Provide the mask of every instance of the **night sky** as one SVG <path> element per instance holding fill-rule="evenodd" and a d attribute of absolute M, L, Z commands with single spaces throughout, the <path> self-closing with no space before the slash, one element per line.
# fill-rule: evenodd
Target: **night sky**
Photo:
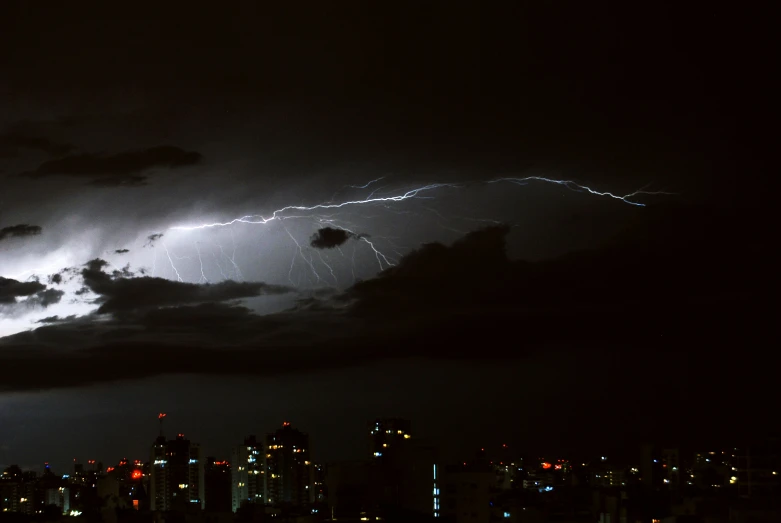
<path fill-rule="evenodd" d="M 318 461 L 362 456 L 366 421 L 379 416 L 409 416 L 416 433 L 440 444 L 445 457 L 502 442 L 537 451 L 629 453 L 642 440 L 705 446 L 744 440 L 780 428 L 771 413 L 778 388 L 772 174 L 770 16 L 741 7 L 685 7 L 672 2 L 641 7 L 601 0 L 592 2 L 390 3 L 342 2 L 225 2 L 203 9 L 187 4 L 117 6 L 101 3 L 43 7 L 29 2 L 4 2 L 0 13 L 0 461 L 38 468 L 46 460 L 63 470 L 71 459 L 144 458 L 157 431 L 157 412 L 167 412 L 167 432 L 183 432 L 219 457 L 248 434 L 269 432 L 286 420 L 311 434 Z"/>

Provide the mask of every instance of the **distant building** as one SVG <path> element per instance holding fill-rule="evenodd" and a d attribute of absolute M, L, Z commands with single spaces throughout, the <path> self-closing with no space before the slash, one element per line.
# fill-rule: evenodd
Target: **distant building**
<path fill-rule="evenodd" d="M 208 512 L 230 512 L 232 509 L 232 470 L 229 462 L 224 460 L 217 460 L 212 457 L 207 457 L 204 469 L 205 495 L 206 504 L 204 509 Z"/>
<path fill-rule="evenodd" d="M 186 439 L 183 434 L 178 434 L 176 439 L 167 441 L 162 435 L 156 439 L 151 450 L 151 467 L 149 493 L 150 507 L 152 511 L 175 511 L 184 512 L 191 508 L 204 509 L 205 502 L 204 464 L 201 459 L 200 447 Z"/>
<path fill-rule="evenodd" d="M 439 516 L 439 488 L 436 484 L 436 456 L 434 448 L 412 437 L 411 421 L 399 418 L 378 418 L 369 424 L 369 456 L 372 463 L 371 472 L 371 481 L 376 504 L 387 509 L 432 516 Z"/>
<path fill-rule="evenodd" d="M 750 445 L 738 452 L 737 471 L 731 480 L 732 483 L 737 483 L 740 497 L 752 499 L 769 498 L 781 499 L 781 438 L 770 438 L 758 444 Z"/>
<path fill-rule="evenodd" d="M 411 436 L 411 425 L 407 420 L 393 419 L 379 419 L 369 424 L 369 460 L 333 463 L 326 467 L 325 489 L 331 518 L 338 520 L 375 520 L 385 518 L 405 520 L 419 516 L 425 518 L 438 517 L 440 513 L 440 488 L 438 482 L 439 469 L 434 448 Z"/>
<path fill-rule="evenodd" d="M 493 490 L 496 484 L 496 476 L 491 468 L 477 464 L 448 466 L 438 478 L 438 485 L 441 495 L 440 515 L 455 523 L 488 523 L 491 519 L 491 507 L 490 503 Z"/>
<path fill-rule="evenodd" d="M 663 475 L 663 483 L 668 484 L 670 489 L 676 491 L 680 489 L 681 483 L 681 477 L 679 451 L 677 448 L 669 448 L 661 450 L 661 460 Z"/>
<path fill-rule="evenodd" d="M 267 504 L 297 508 L 305 507 L 313 503 L 315 499 L 315 495 L 312 464 L 310 460 L 309 435 L 291 427 L 289 422 L 284 422 L 282 427 L 275 432 L 266 436 L 265 472 L 264 476 L 265 486 L 265 500 Z"/>
<path fill-rule="evenodd" d="M 231 508 L 235 513 L 243 503 L 266 503 L 264 493 L 265 457 L 266 453 L 262 443 L 258 442 L 256 436 L 250 435 L 245 439 L 243 444 L 233 448 L 231 459 L 232 463 L 231 474 Z"/>
<path fill-rule="evenodd" d="M 376 496 L 370 483 L 372 463 L 368 461 L 345 461 L 334 463 L 328 463 L 325 480 L 330 518 L 338 521 L 343 519 L 352 520 L 358 519 L 363 516 L 375 519 L 380 516 Z"/>
<path fill-rule="evenodd" d="M 672 448 L 660 449 L 652 445 L 644 445 L 641 450 L 641 458 L 639 471 L 641 483 L 648 489 L 655 490 L 668 490 L 672 491 L 677 490 L 680 486 L 680 469 L 679 452 L 677 448 Z"/>
<path fill-rule="evenodd" d="M 373 458 L 379 458 L 386 456 L 397 448 L 401 442 L 412 437 L 411 421 L 399 418 L 380 418 L 369 424 L 369 456 Z"/>

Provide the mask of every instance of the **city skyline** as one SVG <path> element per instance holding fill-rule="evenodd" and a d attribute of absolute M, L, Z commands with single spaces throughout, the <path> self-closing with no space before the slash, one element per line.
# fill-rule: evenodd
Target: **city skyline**
<path fill-rule="evenodd" d="M 650 443 L 636 448 L 633 459 L 626 461 L 602 454 L 583 462 L 558 453 L 539 455 L 503 444 L 495 448 L 479 448 L 463 454 L 456 463 L 443 458 L 436 447 L 417 437 L 412 421 L 401 418 L 377 418 L 366 422 L 363 434 L 366 445 L 361 459 L 316 464 L 310 453 L 309 435 L 286 421 L 260 439 L 251 435 L 233 447 L 232 462 L 204 456 L 199 444 L 180 433 L 166 439 L 161 428 L 167 413 L 159 413 L 160 433 L 151 445 L 149 462 L 124 458 L 114 465 L 74 463 L 70 473 L 57 474 L 48 465 L 41 474 L 26 472 L 15 466 L 4 468 L 0 477 L 0 505 L 3 513 L 53 516 L 59 511 L 63 516 L 109 517 L 111 513 L 131 519 L 151 514 L 182 515 L 233 513 L 238 519 L 259 511 L 268 515 L 300 518 L 304 521 L 414 518 L 491 521 L 495 518 L 523 521 L 526 510 L 556 510 L 562 496 L 572 505 L 563 511 L 587 510 L 581 495 L 593 494 L 593 510 L 616 517 L 617 512 L 657 518 L 670 513 L 688 515 L 698 503 L 731 502 L 733 511 L 765 509 L 781 487 L 781 457 L 778 437 L 757 440 L 744 448 L 687 450 Z M 632 501 L 610 505 L 610 496 Z"/>

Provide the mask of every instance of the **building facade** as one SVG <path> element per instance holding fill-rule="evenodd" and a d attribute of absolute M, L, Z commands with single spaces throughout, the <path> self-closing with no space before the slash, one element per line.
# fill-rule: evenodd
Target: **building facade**
<path fill-rule="evenodd" d="M 315 500 L 313 467 L 310 458 L 309 435 L 291 427 L 290 422 L 284 422 L 282 427 L 273 433 L 266 436 L 265 472 L 263 476 L 265 487 L 265 500 L 267 504 L 297 508 L 305 507 L 312 504 Z"/>
<path fill-rule="evenodd" d="M 175 439 L 167 441 L 161 434 L 152 445 L 149 496 L 151 511 L 186 511 L 190 508 L 205 509 L 205 497 L 204 464 L 201 459 L 200 447 L 186 439 L 183 434 L 178 434 Z"/>
<path fill-rule="evenodd" d="M 245 438 L 243 444 L 233 448 L 231 459 L 232 463 L 231 474 L 231 507 L 234 513 L 245 503 L 266 503 L 264 492 L 265 458 L 265 450 L 262 445 L 253 434 Z"/>

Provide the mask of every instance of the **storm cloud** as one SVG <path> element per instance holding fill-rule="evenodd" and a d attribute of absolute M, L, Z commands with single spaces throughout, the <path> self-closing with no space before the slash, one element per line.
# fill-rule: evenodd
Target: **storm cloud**
<path fill-rule="evenodd" d="M 284 294 L 292 291 L 289 287 L 268 284 L 261 282 L 238 282 L 227 280 L 213 284 L 204 284 L 186 283 L 148 276 L 134 277 L 127 267 L 110 274 L 103 272 L 108 263 L 100 259 L 96 259 L 89 262 L 81 272 L 85 286 L 97 295 L 100 304 L 99 313 L 116 313 L 156 307 L 225 301 L 271 294 Z"/>
<path fill-rule="evenodd" d="M 427 244 L 401 259 L 397 265 L 340 293 L 314 293 L 287 310 L 261 316 L 235 300 L 289 290 L 258 283 L 193 284 L 150 278 L 126 278 L 123 271 L 105 272 L 107 262 L 93 259 L 82 271 L 85 284 L 98 296 L 101 313 L 112 313 L 110 318 L 98 323 L 90 317 L 54 321 L 33 331 L 9 336 L 0 341 L 0 358 L 35 368 L 44 361 L 52 367 L 50 379 L 5 385 L 10 388 L 73 386 L 123 378 L 122 373 L 107 376 L 87 370 L 98 365 L 117 366 L 129 353 L 139 363 L 156 361 L 155 365 L 140 365 L 146 375 L 183 372 L 177 360 L 187 353 L 190 373 L 276 374 L 355 365 L 368 361 L 401 358 L 472 359 L 522 358 L 546 346 L 575 344 L 583 350 L 622 346 L 631 338 L 635 350 L 659 345 L 669 349 L 669 340 L 686 347 L 708 333 L 723 339 L 736 339 L 747 334 L 739 327 L 764 315 L 754 297 L 763 290 L 759 277 L 724 280 L 724 266 L 737 271 L 756 262 L 739 256 L 723 257 L 713 235 L 702 234 L 704 221 L 720 234 L 734 226 L 708 216 L 693 220 L 665 220 L 642 229 L 644 239 L 640 243 L 634 230 L 601 249 L 536 263 L 509 259 L 506 253 L 507 226 L 497 226 L 470 233 L 451 245 Z M 709 259 L 712 268 L 688 279 L 687 296 L 669 300 L 671 291 L 682 288 L 682 271 L 704 266 Z M 651 258 L 648 248 L 664 237 L 670 247 Z M 214 350 L 226 362 L 239 357 L 243 365 L 213 366 Z M 753 290 L 738 302 L 723 298 L 737 288 Z M 53 348 L 65 346 L 78 351 L 63 359 Z M 701 240 L 691 243 L 691 231 L 701 230 Z M 61 373 L 62 366 L 72 366 L 82 370 Z M 747 240 L 741 252 L 748 252 L 753 240 Z M 627 281 L 633 281 L 631 292 L 627 292 Z M 712 333 L 714 321 L 722 328 Z M 641 273 L 644 279 L 630 277 Z"/>
<path fill-rule="evenodd" d="M 12 132 L 0 135 L 0 157 L 11 157 L 17 155 L 19 149 L 39 151 L 55 157 L 67 155 L 76 149 L 74 145 L 67 143 L 60 143 L 43 136 L 36 136 L 19 132 Z"/>
<path fill-rule="evenodd" d="M 84 153 L 47 161 L 38 166 L 35 170 L 22 173 L 26 176 L 36 178 L 55 176 L 62 176 L 92 179 L 91 184 L 105 186 L 128 185 L 132 186 L 143 185 L 146 181 L 146 176 L 139 174 L 150 169 L 157 168 L 174 169 L 196 165 L 202 161 L 201 153 L 186 150 L 173 146 L 159 146 L 146 149 L 122 152 L 111 155 L 103 155 Z"/>
<path fill-rule="evenodd" d="M 33 295 L 46 289 L 46 286 L 36 281 L 21 282 L 16 280 L 3 277 L 0 277 L 0 304 L 12 304 L 16 302 L 16 298 L 21 297 L 25 297 Z"/>
<path fill-rule="evenodd" d="M 329 227 L 325 227 L 318 230 L 310 239 L 310 246 L 317 249 L 331 249 L 342 245 L 352 238 L 356 238 L 358 236 L 351 232 L 341 229 Z"/>
<path fill-rule="evenodd" d="M 18 224 L 13 226 L 8 226 L 0 229 L 0 241 L 12 237 L 23 237 L 40 235 L 42 231 L 41 227 L 36 225 L 22 224 Z"/>

